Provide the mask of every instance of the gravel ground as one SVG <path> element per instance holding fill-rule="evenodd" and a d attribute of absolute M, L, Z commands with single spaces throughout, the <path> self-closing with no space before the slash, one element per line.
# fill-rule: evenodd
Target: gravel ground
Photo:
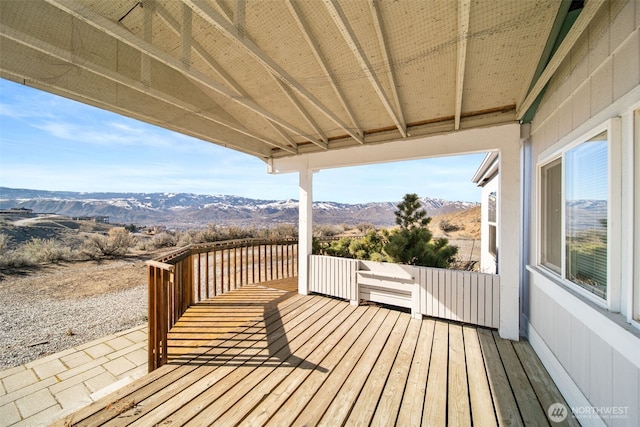
<path fill-rule="evenodd" d="M 68 348 L 145 323 L 147 314 L 147 292 L 144 262 L 110 263 L 63 266 L 29 274 L 25 277 L 5 276 L 0 282 L 0 369 L 17 366 Z M 121 283 L 116 287 L 106 283 L 103 277 Z M 65 281 L 60 279 L 60 269 L 64 270 Z M 65 290 L 58 289 L 61 282 Z"/>

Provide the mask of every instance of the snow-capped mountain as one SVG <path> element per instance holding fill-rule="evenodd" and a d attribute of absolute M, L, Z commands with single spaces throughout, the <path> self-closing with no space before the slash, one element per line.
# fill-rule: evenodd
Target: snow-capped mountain
<path fill-rule="evenodd" d="M 37 213 L 54 213 L 69 216 L 109 216 L 112 223 L 132 223 L 140 225 L 165 225 L 175 227 L 187 227 L 202 226 L 213 223 L 223 225 L 227 224 L 260 226 L 276 223 L 295 223 L 298 219 L 298 200 L 263 200 L 227 195 L 206 195 L 186 193 L 89 193 L 19 189 L 0 187 L 0 209 L 23 208 L 31 209 Z M 398 202 L 379 202 L 360 204 L 349 204 L 326 201 L 314 202 L 314 222 L 329 224 L 353 224 L 368 222 L 378 226 L 389 226 L 395 223 L 394 211 Z M 467 209 L 478 204 L 471 202 L 454 202 L 425 197 L 421 200 L 429 216 Z"/>

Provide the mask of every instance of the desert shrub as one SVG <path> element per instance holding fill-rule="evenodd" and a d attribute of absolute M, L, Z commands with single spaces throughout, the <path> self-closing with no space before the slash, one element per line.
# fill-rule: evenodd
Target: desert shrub
<path fill-rule="evenodd" d="M 132 233 L 134 233 L 138 231 L 138 227 L 134 224 L 129 224 L 124 227 L 125 229 L 126 230 Z"/>
<path fill-rule="evenodd" d="M 266 229 L 267 232 L 265 238 L 297 238 L 298 234 L 298 227 L 294 224 L 285 223 L 281 224 L 278 224 L 272 227 Z M 263 237 L 261 236 L 255 236 L 258 237 Z"/>
<path fill-rule="evenodd" d="M 0 268 L 7 268 L 11 267 L 15 268 L 33 266 L 36 264 L 32 259 L 30 259 L 21 252 L 17 250 L 8 250 L 0 254 Z"/>
<path fill-rule="evenodd" d="M 225 228 L 221 230 L 221 240 L 230 240 L 239 239 L 252 238 L 255 234 L 255 230 L 252 228 L 246 228 L 234 226 L 230 226 Z"/>
<path fill-rule="evenodd" d="M 381 261 L 386 260 L 383 250 L 386 242 L 386 236 L 382 233 L 378 233 L 375 229 L 370 231 L 362 238 L 352 240 L 349 246 L 349 252 L 355 259 Z"/>
<path fill-rule="evenodd" d="M 21 253 L 22 256 L 34 264 L 51 263 L 62 261 L 67 261 L 73 259 L 73 254 L 72 249 L 57 240 L 51 239 L 44 239 L 32 238 L 32 239 L 20 245 L 17 251 Z"/>
<path fill-rule="evenodd" d="M 204 243 L 213 242 L 221 240 L 221 234 L 218 229 L 214 224 L 210 224 L 206 229 L 198 230 L 193 236 L 193 243 Z"/>
<path fill-rule="evenodd" d="M 330 237 L 335 236 L 343 232 L 345 228 L 335 225 L 330 225 L 320 224 L 318 225 L 314 225 L 313 230 L 313 236 L 320 238 L 325 237 Z"/>
<path fill-rule="evenodd" d="M 11 241 L 11 237 L 3 233 L 0 233 L 0 256 L 5 254 L 8 250 L 10 241 Z"/>
<path fill-rule="evenodd" d="M 461 227 L 455 224 L 454 224 L 447 220 L 441 220 L 439 224 L 439 228 L 444 232 L 446 233 L 458 231 L 462 228 Z"/>
<path fill-rule="evenodd" d="M 151 246 L 156 249 L 168 247 L 172 247 L 177 245 L 178 239 L 173 235 L 167 232 L 161 232 L 161 233 L 154 235 L 151 241 Z"/>
<path fill-rule="evenodd" d="M 370 231 L 370 230 L 374 230 L 377 228 L 371 223 L 364 222 L 357 224 L 356 227 L 361 233 L 366 233 Z"/>
<path fill-rule="evenodd" d="M 350 252 L 349 248 L 352 242 L 352 239 L 348 237 L 343 237 L 338 240 L 331 241 L 328 247 L 326 247 L 324 251 L 326 255 L 332 256 L 349 258 L 353 258 L 353 254 Z"/>
<path fill-rule="evenodd" d="M 128 250 L 136 244 L 137 240 L 132 234 L 122 227 L 119 227 L 110 229 L 107 236 L 97 234 L 90 236 L 84 245 L 82 250 L 84 254 L 90 258 L 95 259 L 102 257 L 113 257 L 122 256 L 126 254 Z"/>
<path fill-rule="evenodd" d="M 194 243 L 194 235 L 195 233 L 191 230 L 189 230 L 185 232 L 180 232 L 176 233 L 176 237 L 175 235 L 177 241 L 176 246 L 181 247 L 183 247 L 191 244 Z"/>

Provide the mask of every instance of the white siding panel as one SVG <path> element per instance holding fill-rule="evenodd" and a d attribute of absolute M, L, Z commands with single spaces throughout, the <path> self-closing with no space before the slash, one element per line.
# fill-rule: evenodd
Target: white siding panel
<path fill-rule="evenodd" d="M 563 100 L 568 100 L 561 105 L 558 112 L 559 124 L 558 131 L 559 129 L 559 135 L 565 135 L 573 130 L 573 122 L 572 124 L 573 117 L 571 97 L 563 98 Z M 568 82 L 565 86 L 569 86 Z M 559 92 L 560 94 L 563 92 Z"/>
<path fill-rule="evenodd" d="M 613 406 L 624 408 L 624 416 L 616 420 L 612 420 L 612 425 L 627 425 L 631 426 L 640 419 L 640 370 L 635 369 L 635 366 L 627 359 L 614 352 L 613 365 L 613 374 L 616 379 L 615 385 L 613 389 Z M 635 371 L 635 375 L 631 374 Z"/>
<path fill-rule="evenodd" d="M 610 52 L 613 52 L 628 36 L 634 29 L 634 0 L 629 0 L 625 2 L 621 1 L 614 1 L 610 2 L 611 35 L 610 40 Z"/>
<path fill-rule="evenodd" d="M 608 13 L 607 9 L 603 8 L 602 13 L 594 19 L 589 27 L 589 69 L 592 74 L 609 55 L 610 35 Z"/>
<path fill-rule="evenodd" d="M 611 346 L 599 337 L 592 333 L 590 336 L 590 353 L 591 357 L 590 364 L 590 392 L 588 395 L 590 402 L 597 407 L 611 407 L 613 403 L 612 399 L 613 397 L 613 352 Z"/>
<path fill-rule="evenodd" d="M 571 327 L 566 327 L 564 328 L 558 328 L 558 333 L 557 348 L 554 352 L 560 363 L 566 366 L 571 363 Z M 558 316 L 557 318 L 560 325 L 571 325 L 572 316 L 566 310 L 558 310 Z"/>
<path fill-rule="evenodd" d="M 433 268 L 416 267 L 417 271 L 415 275 L 423 291 L 420 309 L 425 315 L 453 320 L 496 328 L 499 326 L 499 276 L 495 275 Z"/>
<path fill-rule="evenodd" d="M 357 269 L 358 261 L 356 260 L 315 255 L 310 256 L 309 291 L 350 300 L 356 300 L 356 282 L 355 273 Z"/>
<path fill-rule="evenodd" d="M 624 95 L 640 83 L 640 59 L 638 53 L 640 50 L 640 31 L 635 31 L 620 47 L 616 52 L 613 58 L 613 97 L 616 99 Z"/>
<path fill-rule="evenodd" d="M 570 80 L 572 93 L 579 89 L 588 77 L 589 68 L 588 65 L 588 39 L 586 33 L 575 45 L 570 55 L 571 65 L 571 73 Z"/>
<path fill-rule="evenodd" d="M 613 59 L 608 57 L 597 70 L 593 74 L 591 80 L 591 99 L 590 101 L 592 113 L 597 113 L 610 105 L 613 100 Z"/>
<path fill-rule="evenodd" d="M 590 370 L 591 366 L 590 339 L 590 331 L 579 321 L 575 317 L 571 316 L 571 322 L 565 326 L 570 330 L 571 359 L 565 364 L 563 364 L 576 384 L 581 390 L 585 396 L 589 396 L 590 388 Z"/>
<path fill-rule="evenodd" d="M 478 288 L 477 284 L 478 280 L 478 276 L 474 274 L 471 278 L 470 288 L 471 286 L 471 314 L 470 312 L 471 323 L 478 324 Z"/>
<path fill-rule="evenodd" d="M 478 317 L 477 322 L 480 326 L 486 324 L 485 319 L 485 315 L 486 309 L 485 305 L 486 285 L 484 276 L 478 275 L 478 281 L 477 285 L 478 289 L 477 294 L 477 315 Z"/>
<path fill-rule="evenodd" d="M 580 124 L 588 120 L 591 116 L 591 87 L 588 81 L 577 90 L 576 91 L 572 99 L 573 107 L 573 116 L 572 120 L 575 128 Z"/>
<path fill-rule="evenodd" d="M 463 318 L 462 320 L 466 323 L 471 323 L 471 307 L 472 303 L 471 290 L 471 273 L 465 272 L 463 275 L 463 288 L 464 310 Z"/>

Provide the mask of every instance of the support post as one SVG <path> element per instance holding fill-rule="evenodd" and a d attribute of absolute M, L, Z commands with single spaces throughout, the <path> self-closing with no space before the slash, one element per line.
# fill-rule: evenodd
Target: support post
<path fill-rule="evenodd" d="M 299 172 L 299 231 L 298 275 L 298 291 L 300 294 L 307 295 L 309 291 L 308 286 L 309 262 L 309 257 L 312 252 L 312 205 L 313 201 L 312 192 L 312 171 L 308 169 L 301 169 Z"/>
<path fill-rule="evenodd" d="M 521 248 L 520 239 L 521 204 L 520 191 L 520 148 L 519 139 L 504 144 L 500 151 L 499 176 L 499 195 L 498 199 L 499 221 L 498 239 L 499 243 L 498 261 L 500 278 L 500 312 L 499 333 L 502 338 L 518 341 L 519 337 L 520 287 L 520 252 Z"/>

